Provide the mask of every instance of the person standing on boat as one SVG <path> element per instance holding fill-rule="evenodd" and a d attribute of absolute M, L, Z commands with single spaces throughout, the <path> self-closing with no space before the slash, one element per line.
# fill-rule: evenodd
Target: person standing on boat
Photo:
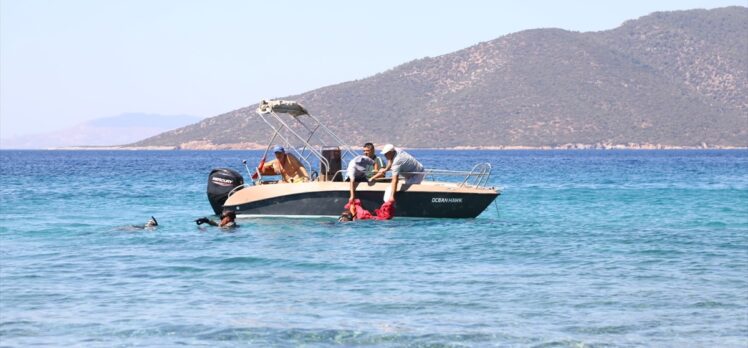
<path fill-rule="evenodd" d="M 389 197 L 385 190 L 385 202 L 391 201 L 394 202 L 397 191 L 397 185 L 399 181 L 399 176 L 402 175 L 406 180 L 404 184 L 408 185 L 413 184 L 420 184 L 423 180 L 425 176 L 423 165 L 412 156 L 406 152 L 396 148 L 391 144 L 386 144 L 379 153 L 388 159 L 387 167 L 381 169 L 373 176 L 368 180 L 371 182 L 381 177 L 385 176 L 387 171 L 392 170 L 392 174 L 391 185 L 389 189 Z"/>
<path fill-rule="evenodd" d="M 375 163 L 371 158 L 366 155 L 360 155 L 353 158 L 348 164 L 346 172 L 346 178 L 345 180 L 350 182 L 350 193 L 349 202 L 354 200 L 355 196 L 355 189 L 359 182 L 367 182 L 367 172 L 369 168 L 375 165 Z"/>
<path fill-rule="evenodd" d="M 395 148 L 393 144 L 386 144 L 382 149 L 380 154 L 387 158 L 388 162 L 387 166 L 381 169 L 373 176 L 369 180 L 375 180 L 386 175 L 387 171 L 392 170 L 392 189 L 393 194 L 396 190 L 399 175 L 402 175 L 406 179 L 405 184 L 420 184 L 423 180 L 425 176 L 423 165 L 412 156 L 403 150 Z"/>
<path fill-rule="evenodd" d="M 276 159 L 273 160 L 264 164 L 260 170 L 263 175 L 280 175 L 282 182 L 290 183 L 305 182 L 309 180 L 308 174 L 305 168 L 294 155 L 285 152 L 285 149 L 279 145 L 275 145 L 273 149 Z"/>
<path fill-rule="evenodd" d="M 363 152 L 365 156 L 369 158 L 373 161 L 373 165 L 368 165 L 366 169 L 366 177 L 370 178 L 378 172 L 382 168 L 385 166 L 383 160 L 375 154 L 375 148 L 372 142 L 367 142 L 363 147 Z"/>

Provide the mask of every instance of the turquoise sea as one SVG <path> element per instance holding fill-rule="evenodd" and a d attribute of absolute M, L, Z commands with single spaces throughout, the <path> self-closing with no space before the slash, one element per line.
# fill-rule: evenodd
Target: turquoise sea
<path fill-rule="evenodd" d="M 220 347 L 252 346 L 307 347 L 359 346 L 472 347 L 748 347 L 748 151 L 413 151 L 414 155 L 428 167 L 465 170 L 478 161 L 490 162 L 494 169 L 491 183 L 504 189 L 497 202 L 476 219 L 368 221 L 344 224 L 324 219 L 241 219 L 240 228 L 230 233 L 194 225 L 193 220 L 212 213 L 205 194 L 208 172 L 215 167 L 232 167 L 242 172 L 241 159 L 254 163 L 261 155 L 255 151 L 0 151 L 0 347 L 172 347 L 179 346 Z M 153 214 L 162 225 L 154 231 L 130 229 L 126 226 L 144 223 Z"/>

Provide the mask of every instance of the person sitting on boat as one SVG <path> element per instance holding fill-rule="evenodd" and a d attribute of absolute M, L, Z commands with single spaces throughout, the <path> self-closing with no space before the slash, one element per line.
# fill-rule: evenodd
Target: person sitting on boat
<path fill-rule="evenodd" d="M 374 161 L 366 155 L 360 155 L 353 158 L 348 164 L 346 172 L 346 178 L 345 180 L 350 182 L 350 196 L 349 201 L 353 201 L 355 197 L 355 189 L 359 182 L 367 182 L 367 175 L 366 177 L 368 167 L 374 165 Z"/>
<path fill-rule="evenodd" d="M 412 156 L 403 150 L 395 148 L 393 144 L 386 144 L 380 152 L 388 161 L 387 167 L 381 169 L 373 176 L 368 180 L 372 181 L 385 176 L 387 171 L 392 170 L 392 192 L 396 191 L 399 175 L 401 175 L 406 179 L 405 184 L 420 184 L 423 180 L 425 176 L 423 165 Z"/>
<path fill-rule="evenodd" d="M 281 182 L 292 183 L 301 182 L 305 182 L 309 180 L 309 176 L 305 168 L 293 154 L 286 153 L 284 148 L 279 145 L 275 145 L 273 149 L 276 159 L 266 163 L 260 168 L 261 175 L 281 175 Z"/>
<path fill-rule="evenodd" d="M 367 142 L 363 147 L 363 151 L 364 155 L 373 160 L 373 165 L 367 166 L 366 171 L 366 177 L 369 178 L 376 174 L 379 170 L 385 166 L 383 160 L 375 154 L 375 148 L 372 142 Z"/>
<path fill-rule="evenodd" d="M 218 227 L 226 229 L 238 227 L 239 226 L 235 223 L 236 215 L 234 211 L 224 210 L 221 215 L 221 220 L 218 222 L 211 220 L 206 217 L 203 217 L 196 220 L 195 221 L 197 225 L 201 225 L 205 223 L 209 225 Z"/>

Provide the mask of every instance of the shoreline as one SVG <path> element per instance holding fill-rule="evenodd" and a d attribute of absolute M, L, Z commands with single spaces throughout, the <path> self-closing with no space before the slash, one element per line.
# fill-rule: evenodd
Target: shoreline
<path fill-rule="evenodd" d="M 637 146 L 615 145 L 609 145 L 597 146 L 593 145 L 579 146 L 517 146 L 460 146 L 445 148 L 412 148 L 415 149 L 451 150 L 536 150 L 625 150 L 746 150 L 748 147 L 734 146 L 722 146 L 718 145 L 706 146 L 685 146 L 663 145 L 655 146 Z"/>
<path fill-rule="evenodd" d="M 408 150 L 435 150 L 454 151 L 495 150 L 508 151 L 577 150 L 748 150 L 748 147 L 713 145 L 703 144 L 699 146 L 688 146 L 653 144 L 564 144 L 553 146 L 534 146 L 512 145 L 482 146 L 427 147 L 401 147 Z M 217 151 L 221 150 L 242 151 L 265 150 L 266 146 L 253 143 L 245 143 L 241 144 L 201 144 L 201 146 L 172 146 L 73 146 L 53 148 L 25 149 L 0 149 L 1 150 L 44 150 L 67 151 L 176 151 L 181 150 L 196 151 Z"/>

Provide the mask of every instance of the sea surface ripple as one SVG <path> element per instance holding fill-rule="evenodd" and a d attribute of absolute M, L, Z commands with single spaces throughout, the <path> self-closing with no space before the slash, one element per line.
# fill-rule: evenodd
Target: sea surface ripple
<path fill-rule="evenodd" d="M 468 169 L 479 161 L 493 164 L 491 184 L 504 189 L 497 202 L 476 219 L 444 220 L 395 219 L 381 222 L 338 223 L 327 219 L 240 219 L 240 228 L 230 233 L 194 225 L 193 219 L 212 214 L 205 195 L 207 176 L 213 167 L 232 167 L 242 172 L 241 159 L 257 162 L 257 151 L 0 151 L 0 346 L 165 347 L 303 346 L 310 347 L 353 346 L 481 347 L 488 346 L 563 347 L 748 347 L 748 151 L 411 151 L 427 168 Z M 127 228 L 144 222 L 153 214 L 162 225 L 154 231 Z"/>

